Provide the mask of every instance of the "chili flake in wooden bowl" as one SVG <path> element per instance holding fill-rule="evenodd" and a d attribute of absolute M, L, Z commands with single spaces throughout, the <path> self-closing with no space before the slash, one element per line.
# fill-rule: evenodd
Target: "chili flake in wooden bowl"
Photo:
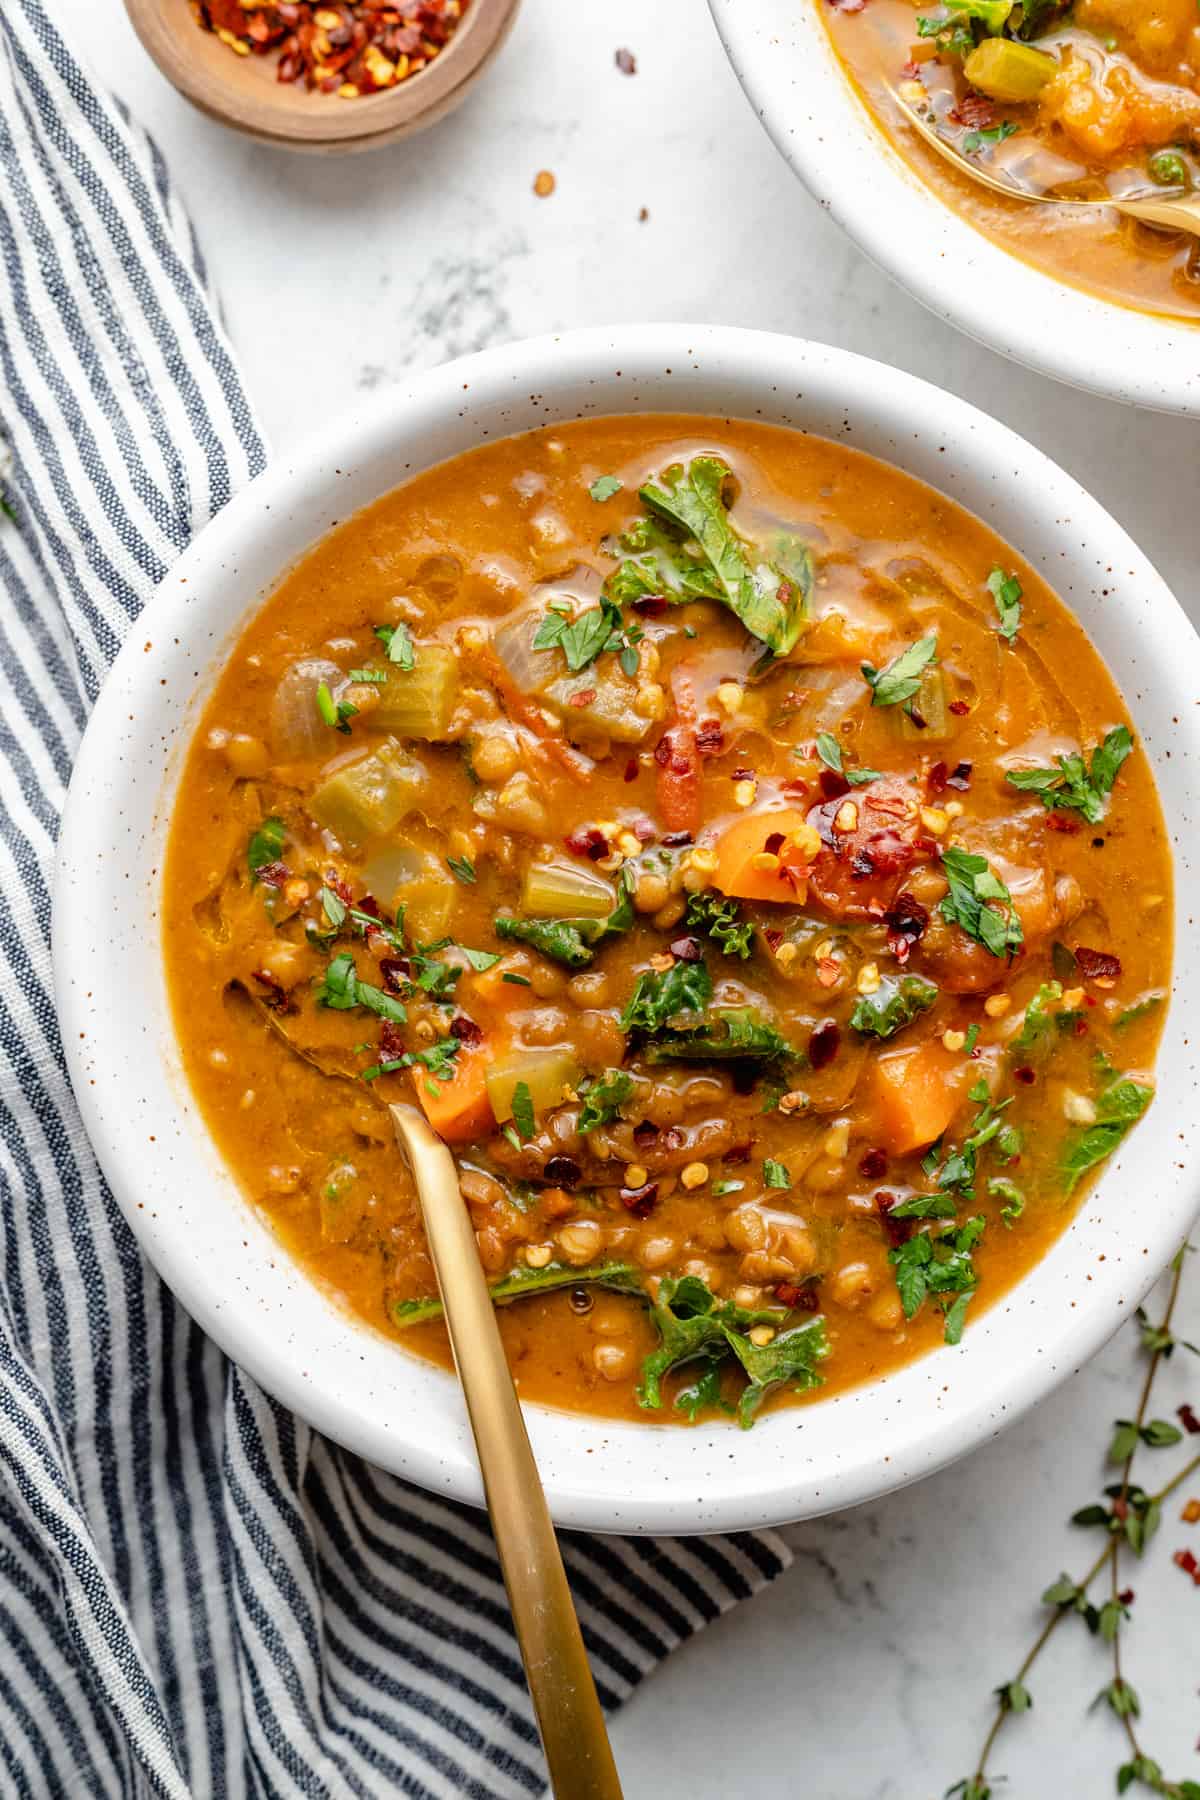
<path fill-rule="evenodd" d="M 516 15 L 518 0 L 232 0 L 125 0 L 127 12 L 146 50 L 181 94 L 209 116 L 267 143 L 314 151 L 370 149 L 425 128 L 456 107 L 499 49 Z"/>
<path fill-rule="evenodd" d="M 190 0 L 197 22 L 238 55 L 274 56 L 277 81 L 302 84 L 309 90 L 355 99 L 390 88 L 424 70 L 450 41 L 466 9 L 469 0 L 335 0 L 331 5 L 298 0 Z"/>

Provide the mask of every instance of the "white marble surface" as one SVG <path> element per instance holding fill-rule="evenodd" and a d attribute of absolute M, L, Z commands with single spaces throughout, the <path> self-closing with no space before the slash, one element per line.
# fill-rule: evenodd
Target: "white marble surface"
<path fill-rule="evenodd" d="M 856 253 L 792 179 L 756 123 L 725 63 L 702 0 L 530 0 L 489 78 L 458 114 L 421 138 L 363 159 L 308 159 L 251 146 L 191 112 L 149 65 L 115 0 L 56 0 L 55 13 L 79 50 L 155 132 L 191 207 L 265 426 L 276 444 L 319 428 L 322 417 L 403 371 L 511 338 L 579 324 L 650 318 L 723 321 L 813 336 L 892 361 L 970 398 L 1039 443 L 1118 514 L 1196 616 L 1194 504 L 1199 440 L 1195 425 L 1121 409 L 1046 383 L 942 328 Z M 959 1467 L 875 1506 L 791 1531 L 797 1563 L 771 1590 L 677 1655 L 630 1704 L 614 1730 L 629 1799 L 725 1800 L 766 1792 L 815 1800 L 931 1800 L 967 1769 L 987 1718 L 989 1689 L 1011 1674 L 1037 1624 L 1036 1594 L 1062 1568 L 1078 1569 L 1093 1542 L 1064 1521 L 1094 1490 L 1109 1419 L 1132 1409 L 1136 1350 L 1126 1334 L 1021 1426 Z M 1062 1630 L 1035 1685 L 1035 1712 L 1011 1724 L 994 1763 L 1015 1800 L 1087 1800 L 1110 1793 L 1122 1743 L 1115 1721 L 1085 1711 L 1107 1674 L 1104 1656 L 1073 1621 Z M 1200 1534 L 1181 1525 L 1174 1507 L 1148 1570 L 1140 1570 L 1127 1673 L 1143 1694 L 1145 1743 L 1177 1775 L 1200 1779 L 1200 1594 L 1170 1563 L 1170 1551 Z M 1163 1385 L 1163 1403 L 1200 1398 L 1200 1362 L 1180 1357 Z M 1183 1310 L 1185 1327 L 1200 1339 L 1200 1262 Z M 535 199 L 531 181 L 541 167 L 556 173 L 556 194 Z M 613 66 L 619 45 L 635 51 L 639 73 L 626 79 Z"/>

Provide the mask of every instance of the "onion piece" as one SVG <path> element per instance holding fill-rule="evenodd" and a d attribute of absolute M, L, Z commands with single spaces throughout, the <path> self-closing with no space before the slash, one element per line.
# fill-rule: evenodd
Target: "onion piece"
<path fill-rule="evenodd" d="M 322 682 L 326 683 L 334 700 L 347 683 L 344 673 L 338 665 L 327 659 L 307 658 L 292 665 L 281 678 L 272 701 L 270 715 L 270 734 L 275 754 L 282 760 L 297 760 L 316 756 L 331 749 L 330 728 L 322 718 L 317 705 L 317 689 Z"/>

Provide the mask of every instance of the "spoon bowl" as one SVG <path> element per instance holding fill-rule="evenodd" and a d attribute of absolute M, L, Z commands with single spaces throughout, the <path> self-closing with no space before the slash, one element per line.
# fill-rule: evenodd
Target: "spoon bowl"
<path fill-rule="evenodd" d="M 981 166 L 959 150 L 937 130 L 929 115 L 894 87 L 889 87 L 889 92 L 908 122 L 921 138 L 944 159 L 979 184 L 1006 197 L 1034 204 L 1083 208 L 1107 207 L 1123 215 L 1163 229 L 1187 231 L 1200 237 L 1200 195 L 1165 195 L 1142 199 L 1126 199 L 1110 196 L 1091 198 L 1065 198 L 1029 191 Z"/>

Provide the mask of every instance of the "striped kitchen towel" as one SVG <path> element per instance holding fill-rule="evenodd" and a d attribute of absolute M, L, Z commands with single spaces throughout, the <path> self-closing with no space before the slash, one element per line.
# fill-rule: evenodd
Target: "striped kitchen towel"
<path fill-rule="evenodd" d="M 0 0 L 0 416 L 7 459 L 0 544 L 0 1378 L 0 1793 L 17 1796 L 247 1795 L 516 1797 L 543 1792 L 544 1772 L 486 1516 L 415 1490 L 337 1449 L 259 1391 L 204 1338 L 145 1264 L 96 1167 L 69 1090 L 50 993 L 50 876 L 59 811 L 87 711 L 127 630 L 190 536 L 263 467 L 267 452 L 209 291 L 202 256 L 155 148 L 115 103 L 95 93 L 41 0 Z M 781 1570 L 787 1551 L 772 1534 L 639 1542 L 569 1535 L 564 1546 L 602 1696 L 614 1708 L 674 1646 Z"/>

